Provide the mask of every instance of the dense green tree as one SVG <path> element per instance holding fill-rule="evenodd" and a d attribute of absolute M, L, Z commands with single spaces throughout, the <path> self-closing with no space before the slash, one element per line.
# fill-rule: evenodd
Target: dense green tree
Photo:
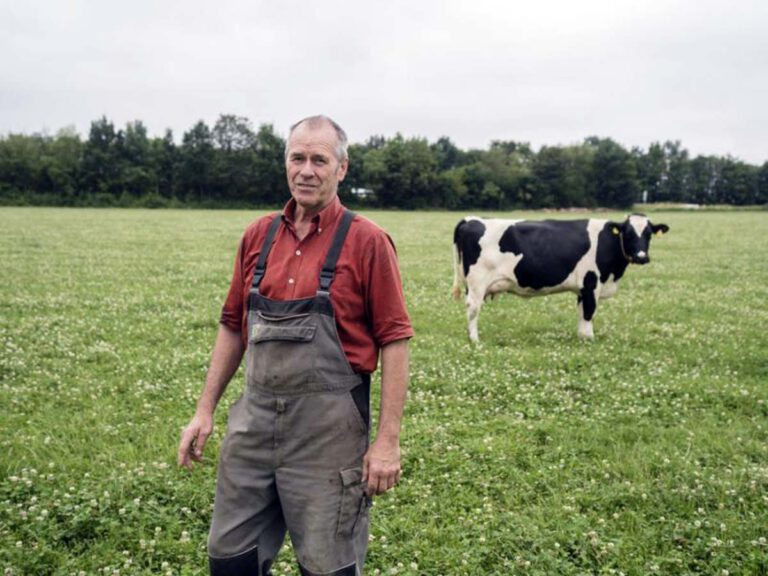
<path fill-rule="evenodd" d="M 481 163 L 487 176 L 488 181 L 495 185 L 491 187 L 485 187 L 481 194 L 481 202 L 491 208 L 496 201 L 499 209 L 509 208 L 519 203 L 521 189 L 531 173 L 530 164 L 530 149 L 527 145 L 509 141 L 493 141 L 489 149 L 481 155 Z"/>
<path fill-rule="evenodd" d="M 632 156 L 621 146 L 609 138 L 603 139 L 592 137 L 587 139 L 586 143 L 594 149 L 593 173 L 595 188 L 595 202 L 601 206 L 615 208 L 629 208 L 639 200 L 636 166 Z"/>
<path fill-rule="evenodd" d="M 635 147 L 629 152 L 611 139 L 589 137 L 581 145 L 543 146 L 537 153 L 525 142 L 493 140 L 487 149 L 462 150 L 445 135 L 432 144 L 422 138 L 405 138 L 399 133 L 393 138 L 376 135 L 359 144 L 349 144 L 350 169 L 339 191 L 344 202 L 405 209 L 430 208 L 503 210 L 513 208 L 554 208 L 574 206 L 628 208 L 637 201 L 743 205 L 768 203 L 768 162 L 758 167 L 730 157 L 699 156 L 691 159 L 679 141 L 652 142 L 647 151 Z M 288 196 L 284 165 L 285 141 L 270 124 L 262 124 L 255 132 L 247 117 L 222 114 L 211 129 L 202 120 L 185 133 L 179 146 L 168 129 L 162 137 L 150 137 L 142 121 L 130 122 L 120 131 L 105 116 L 93 122 L 85 142 L 71 127 L 51 136 L 43 134 L 0 136 L 0 202 L 68 205 L 107 204 L 160 206 L 175 202 L 221 206 L 245 205 L 280 206 Z M 352 189 L 373 189 L 374 197 L 354 195 Z"/>
<path fill-rule="evenodd" d="M 251 201 L 259 204 L 280 205 L 286 201 L 289 195 L 285 172 L 285 151 L 286 141 L 275 132 L 272 124 L 261 124 L 255 138 L 255 147 L 253 180 L 250 185 L 250 194 L 245 197 Z"/>
<path fill-rule="evenodd" d="M 699 204 L 711 204 L 716 202 L 716 193 L 718 182 L 721 178 L 722 166 L 722 160 L 718 158 L 710 156 L 698 156 L 689 162 L 689 178 L 688 193 L 684 202 Z"/>
<path fill-rule="evenodd" d="M 147 194 L 157 191 L 157 176 L 151 161 L 151 147 L 146 128 L 141 121 L 128 122 L 125 131 L 118 132 L 116 150 L 119 165 L 120 185 L 123 194 L 127 194 L 131 200 L 135 200 Z"/>
<path fill-rule="evenodd" d="M 121 174 L 122 164 L 118 148 L 122 145 L 113 124 L 105 116 L 91 123 L 88 140 L 84 143 L 81 171 L 81 183 L 86 194 L 97 203 L 112 203 L 122 191 Z"/>
<path fill-rule="evenodd" d="M 6 198 L 12 198 L 21 193 L 34 193 L 41 184 L 40 171 L 40 158 L 42 154 L 43 140 L 41 136 L 29 136 L 18 134 L 11 134 L 0 141 L 0 194 Z"/>
<path fill-rule="evenodd" d="M 757 203 L 758 197 L 758 170 L 754 166 L 750 166 L 741 161 L 729 157 L 723 161 L 720 176 L 715 186 L 715 195 L 718 203 L 737 205 L 748 205 Z"/>
<path fill-rule="evenodd" d="M 469 205 L 486 209 L 499 210 L 517 206 L 531 207 L 535 205 L 534 190 L 527 185 L 531 177 L 531 169 L 528 163 L 527 153 L 524 147 L 522 152 L 516 143 L 506 142 L 494 142 L 488 150 L 470 150 L 466 155 L 466 165 L 462 167 L 462 178 L 467 190 L 465 195 Z"/>
<path fill-rule="evenodd" d="M 436 162 L 426 140 L 421 138 L 406 139 L 398 133 L 394 138 L 390 139 L 383 148 L 370 150 L 366 157 L 367 179 L 376 193 L 377 202 L 382 206 L 409 209 L 438 205 L 435 185 L 436 175 Z"/>
<path fill-rule="evenodd" d="M 468 193 L 468 187 L 465 181 L 465 167 L 459 167 L 446 170 L 439 173 L 435 184 L 441 207 L 448 209 L 457 209 L 472 208 L 472 203 Z"/>
<path fill-rule="evenodd" d="M 582 146 L 554 147 L 543 146 L 539 151 L 532 163 L 532 185 L 534 189 L 535 206 L 540 207 L 561 207 L 594 206 L 594 192 L 590 185 L 593 157 L 590 148 Z"/>
<path fill-rule="evenodd" d="M 244 117 L 228 114 L 221 114 L 213 127 L 211 134 L 214 144 L 217 149 L 229 152 L 252 149 L 255 143 L 255 135 L 250 121 Z"/>
<path fill-rule="evenodd" d="M 250 121 L 246 118 L 233 115 L 221 115 L 210 132 L 214 148 L 210 175 L 211 179 L 212 191 L 214 198 L 227 202 L 245 201 L 250 184 L 254 181 L 254 152 L 256 145 L 256 135 L 253 130 Z"/>
<path fill-rule="evenodd" d="M 684 149 L 679 141 L 666 141 L 663 146 L 664 162 L 664 167 L 661 185 L 656 201 L 659 202 L 684 202 L 688 196 L 688 192 L 689 176 L 688 172 L 689 164 L 688 151 Z"/>
<path fill-rule="evenodd" d="M 435 159 L 436 164 L 436 168 L 440 173 L 460 166 L 465 163 L 465 153 L 457 147 L 448 137 L 442 136 L 434 143 L 429 146 L 432 153 Z"/>
<path fill-rule="evenodd" d="M 540 207 L 553 207 L 569 204 L 563 203 L 568 194 L 568 185 L 567 181 L 568 169 L 567 160 L 563 149 L 559 147 L 550 147 L 544 146 L 539 151 L 533 163 L 532 169 L 536 202 Z"/>
<path fill-rule="evenodd" d="M 662 184 L 666 177 L 666 165 L 664 148 L 659 142 L 655 142 L 650 145 L 647 153 L 644 153 L 640 150 L 636 148 L 632 150 L 632 154 L 636 161 L 636 167 L 641 195 L 641 200 L 648 202 L 657 202 L 663 197 Z"/>
<path fill-rule="evenodd" d="M 156 194 L 162 198 L 169 200 L 174 196 L 179 162 L 179 151 L 174 142 L 172 131 L 168 128 L 162 138 L 153 138 L 150 143 L 150 163 L 155 174 L 156 190 Z"/>
<path fill-rule="evenodd" d="M 535 153 L 528 142 L 493 140 L 489 148 L 491 150 L 499 150 L 505 153 L 506 155 L 515 157 L 517 162 L 524 165 L 532 163 L 535 157 Z"/>
<path fill-rule="evenodd" d="M 211 181 L 213 160 L 213 141 L 210 128 L 201 120 L 190 130 L 184 134 L 179 156 L 178 187 L 181 199 L 202 202 L 213 201 Z"/>
<path fill-rule="evenodd" d="M 355 204 L 360 200 L 352 191 L 356 189 L 367 188 L 365 181 L 365 161 L 366 149 L 364 145 L 353 143 L 348 145 L 348 155 L 349 161 L 347 174 L 344 180 L 339 187 L 339 195 L 342 201 L 347 204 Z"/>
<path fill-rule="evenodd" d="M 80 183 L 80 169 L 83 153 L 83 143 L 73 126 L 58 131 L 55 137 L 50 141 L 48 159 L 46 168 L 51 184 L 51 193 L 60 199 L 62 204 L 70 205 L 76 203 L 81 194 Z"/>
<path fill-rule="evenodd" d="M 54 138 L 39 134 L 28 135 L 12 134 L 0 139 L 0 197 L 9 200 L 13 198 L 24 198 L 28 201 L 34 203 L 71 205 L 76 202 L 79 188 L 78 181 L 82 155 L 82 143 L 73 129 L 62 129 Z"/>
<path fill-rule="evenodd" d="M 566 191 L 559 206 L 576 207 L 596 207 L 594 176 L 594 151 L 590 146 L 578 145 L 573 145 L 563 148 L 567 167 L 566 176 Z"/>
<path fill-rule="evenodd" d="M 768 204 L 768 161 L 765 161 L 758 171 L 757 180 L 757 194 L 756 203 L 764 205 Z"/>

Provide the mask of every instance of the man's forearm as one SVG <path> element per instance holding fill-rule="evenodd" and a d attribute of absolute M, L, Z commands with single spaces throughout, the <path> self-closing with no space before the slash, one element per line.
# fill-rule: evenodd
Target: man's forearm
<path fill-rule="evenodd" d="M 232 377 L 239 367 L 244 351 L 240 332 L 233 330 L 222 324 L 219 329 L 216 341 L 212 352 L 210 365 L 207 373 L 205 385 L 197 406 L 197 411 L 212 414 Z"/>
<path fill-rule="evenodd" d="M 404 339 L 390 343 L 381 349 L 381 362 L 382 374 L 380 414 L 377 437 L 377 441 L 382 441 L 390 443 L 399 443 L 401 421 L 408 388 L 409 374 L 409 357 L 408 340 Z"/>

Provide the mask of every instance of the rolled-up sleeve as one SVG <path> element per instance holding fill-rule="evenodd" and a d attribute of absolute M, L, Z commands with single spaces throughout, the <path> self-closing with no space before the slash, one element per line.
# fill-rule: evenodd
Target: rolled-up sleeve
<path fill-rule="evenodd" d="M 231 283 L 226 299 L 222 308 L 219 322 L 234 331 L 239 332 L 242 330 L 243 313 L 243 276 L 244 272 L 243 268 L 244 246 L 245 237 L 242 239 L 238 248 L 235 260 Z"/>
<path fill-rule="evenodd" d="M 371 333 L 377 345 L 382 347 L 394 341 L 413 337 L 414 333 L 407 311 L 396 251 L 391 239 L 383 230 L 371 237 L 365 252 L 368 261 L 367 302 Z"/>

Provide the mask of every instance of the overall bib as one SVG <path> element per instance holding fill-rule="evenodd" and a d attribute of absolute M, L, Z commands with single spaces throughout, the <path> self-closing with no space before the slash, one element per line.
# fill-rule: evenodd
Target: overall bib
<path fill-rule="evenodd" d="M 269 230 L 256 265 L 249 300 L 246 360 L 246 384 L 243 394 L 230 409 L 227 433 L 222 444 L 213 517 L 208 545 L 211 576 L 266 576 L 288 530 L 302 576 L 360 576 L 368 541 L 368 508 L 370 503 L 361 481 L 363 457 L 369 444 L 369 376 L 354 373 L 339 341 L 330 294 L 336 263 L 354 213 L 345 211 L 321 272 L 318 290 L 314 297 L 284 301 L 271 300 L 259 294 L 259 285 L 265 273 L 267 256 L 283 219 L 278 214 Z"/>

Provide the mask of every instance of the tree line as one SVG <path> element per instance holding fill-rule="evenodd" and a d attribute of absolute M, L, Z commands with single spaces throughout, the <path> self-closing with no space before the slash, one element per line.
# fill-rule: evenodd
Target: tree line
<path fill-rule="evenodd" d="M 526 142 L 493 141 L 487 149 L 460 150 L 447 136 L 432 142 L 420 137 L 407 138 L 398 133 L 395 137 L 371 136 L 366 142 L 349 145 L 350 168 L 338 192 L 349 205 L 407 209 L 485 209 L 492 210 L 582 207 L 628 208 L 639 202 L 751 205 L 768 203 L 768 160 L 759 167 L 731 157 L 691 156 L 679 141 L 650 144 L 647 150 L 636 148 L 628 150 L 610 138 L 589 137 L 579 144 L 541 147 L 537 152 Z M 177 144 L 170 129 L 161 137 L 150 137 L 142 121 L 130 122 L 121 130 L 105 117 L 92 122 L 85 141 L 72 128 L 59 131 L 55 136 L 40 134 L 10 134 L 0 137 L 0 204 L 83 206 L 146 206 L 245 207 L 282 205 L 289 196 L 284 171 L 284 140 L 270 124 L 261 124 L 256 130 L 247 118 L 234 115 L 221 115 L 212 127 L 199 120 Z"/>

